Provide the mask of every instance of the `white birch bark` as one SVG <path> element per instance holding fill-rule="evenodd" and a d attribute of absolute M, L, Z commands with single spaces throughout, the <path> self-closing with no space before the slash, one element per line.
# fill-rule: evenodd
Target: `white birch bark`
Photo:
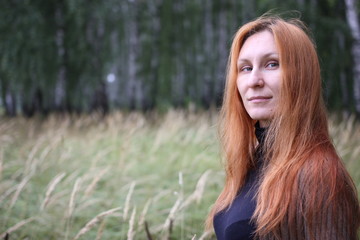
<path fill-rule="evenodd" d="M 10 91 L 8 88 L 6 91 L 5 101 L 4 106 L 5 104 L 6 115 L 9 116 L 16 116 L 16 97 L 13 91 Z"/>
<path fill-rule="evenodd" d="M 354 81 L 353 90 L 355 103 L 355 107 L 357 114 L 360 114 L 360 33 L 359 18 L 357 12 L 355 1 L 356 0 L 345 0 L 346 6 L 346 15 L 348 24 L 351 30 L 351 32 L 353 39 L 352 51 L 353 59 L 353 83 Z"/>

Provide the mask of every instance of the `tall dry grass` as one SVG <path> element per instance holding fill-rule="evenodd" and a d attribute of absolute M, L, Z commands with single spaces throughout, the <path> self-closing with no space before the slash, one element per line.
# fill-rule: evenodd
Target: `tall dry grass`
<path fill-rule="evenodd" d="M 213 233 L 203 231 L 203 222 L 210 208 L 221 188 L 224 175 L 220 162 L 216 130 L 217 115 L 213 112 L 194 113 L 183 111 L 170 111 L 162 116 L 156 113 L 143 114 L 139 113 L 114 113 L 104 118 L 98 115 L 84 116 L 61 116 L 53 115 L 45 119 L 0 119 L 0 229 L 1 239 L 9 234 L 10 239 L 184 239 L 214 239 Z M 360 190 L 360 124 L 351 118 L 346 121 L 329 120 L 334 143 Z"/>
<path fill-rule="evenodd" d="M 358 193 L 360 193 L 360 124 L 353 115 L 349 118 L 341 121 L 334 117 L 330 118 L 329 125 L 330 133 L 332 137 L 334 145 L 335 145 L 338 153 L 342 158 L 355 183 L 357 187 Z"/>
<path fill-rule="evenodd" d="M 216 114 L 205 112 L 196 114 L 183 111 L 170 111 L 166 114 L 116 113 L 104 118 L 98 115 L 84 116 L 59 116 L 53 115 L 46 119 L 25 119 L 21 118 L 0 120 L 0 233 L 4 237 L 8 232 L 11 239 L 115 239 L 187 239 L 203 235 L 203 221 L 221 186 L 223 176 L 220 165 L 216 135 Z"/>

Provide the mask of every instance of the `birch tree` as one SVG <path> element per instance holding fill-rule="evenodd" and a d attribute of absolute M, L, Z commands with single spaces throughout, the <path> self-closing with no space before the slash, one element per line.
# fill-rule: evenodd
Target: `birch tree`
<path fill-rule="evenodd" d="M 327 103 L 330 109 L 335 111 L 344 110 L 360 112 L 360 40 L 359 19 L 356 0 L 335 1 L 305 0 L 282 1 L 278 0 L 259 0 L 255 1 L 237 0 L 147 0 L 109 0 L 105 1 L 83 0 L 48 0 L 14 1 L 5 1 L 0 11 L 0 104 L 6 115 L 14 115 L 19 110 L 26 115 L 38 112 L 49 112 L 57 110 L 86 112 L 96 109 L 107 110 L 108 90 L 112 93 L 110 105 L 115 108 L 130 109 L 166 109 L 170 107 L 185 107 L 192 102 L 198 107 L 207 108 L 215 104 L 221 104 L 226 72 L 226 64 L 233 34 L 242 24 L 263 14 L 270 9 L 279 8 L 280 13 L 292 9 L 298 9 L 302 14 L 291 14 L 287 17 L 300 17 L 312 30 L 321 62 Z M 111 73 L 116 80 L 105 82 L 105 77 Z"/>
<path fill-rule="evenodd" d="M 67 65 L 68 67 L 67 60 L 67 50 L 65 46 L 65 27 L 64 6 L 64 2 L 59 2 L 56 7 L 55 17 L 56 27 L 56 36 L 57 56 L 59 60 L 59 67 L 58 74 L 56 82 L 55 91 L 55 108 L 59 110 L 64 110 L 65 106 L 66 91 L 65 90 L 67 82 L 67 70 L 68 72 Z"/>
<path fill-rule="evenodd" d="M 346 6 L 346 15 L 348 24 L 350 28 L 353 39 L 352 51 L 353 59 L 353 80 L 354 84 L 353 89 L 354 93 L 355 107 L 357 115 L 360 116 L 360 32 L 359 19 L 355 2 L 355 0 L 345 0 Z"/>

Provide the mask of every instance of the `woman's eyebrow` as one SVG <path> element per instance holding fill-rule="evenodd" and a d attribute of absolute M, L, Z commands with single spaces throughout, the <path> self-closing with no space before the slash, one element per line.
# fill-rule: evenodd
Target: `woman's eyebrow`
<path fill-rule="evenodd" d="M 268 53 L 267 53 L 261 56 L 261 58 L 276 57 L 280 56 L 279 55 L 278 53 L 274 52 L 270 52 Z M 241 65 L 243 63 L 252 62 L 246 57 L 242 58 L 239 58 L 237 61 L 237 66 Z"/>
<path fill-rule="evenodd" d="M 247 59 L 239 59 L 237 62 L 237 66 L 240 66 L 242 64 L 247 63 L 250 61 Z"/>
<path fill-rule="evenodd" d="M 272 53 L 268 53 L 263 56 L 263 57 L 267 58 L 265 57 L 278 57 L 279 55 L 279 54 L 275 52 L 270 52 Z"/>

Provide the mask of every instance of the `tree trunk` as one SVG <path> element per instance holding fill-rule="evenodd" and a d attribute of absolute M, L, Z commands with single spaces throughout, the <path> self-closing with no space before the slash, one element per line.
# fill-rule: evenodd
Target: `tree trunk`
<path fill-rule="evenodd" d="M 349 100 L 348 91 L 348 87 L 346 83 L 346 75 L 344 71 L 341 71 L 340 74 L 340 82 L 342 97 L 342 110 L 343 116 L 346 120 L 348 118 L 350 114 L 349 107 Z"/>
<path fill-rule="evenodd" d="M 42 90 L 38 87 L 30 91 L 29 97 L 21 100 L 21 107 L 23 115 L 27 117 L 32 117 L 34 114 L 39 113 L 43 114 L 44 113 L 43 104 L 43 94 Z"/>
<path fill-rule="evenodd" d="M 136 84 L 137 78 L 137 70 L 138 68 L 136 58 L 137 60 L 138 38 L 138 28 L 136 20 L 136 15 L 137 7 L 136 2 L 131 2 L 127 5 L 129 13 L 129 18 L 127 24 L 127 32 L 129 40 L 128 45 L 128 69 L 127 76 L 128 76 L 126 89 L 126 93 L 128 104 L 129 109 L 136 109 L 136 94 L 137 82 Z"/>
<path fill-rule="evenodd" d="M 16 106 L 16 97 L 14 93 L 14 92 L 9 89 L 6 89 L 5 92 L 4 104 L 5 108 L 5 115 L 11 117 L 13 117 L 17 115 Z"/>
<path fill-rule="evenodd" d="M 57 52 L 60 64 L 57 78 L 55 88 L 55 97 L 54 95 L 55 108 L 56 110 L 65 111 L 65 99 L 66 93 L 65 91 L 67 74 L 66 61 L 66 50 L 64 40 L 65 35 L 65 31 L 64 6 L 60 2 L 56 9 L 55 17 L 56 23 L 56 40 Z"/>
<path fill-rule="evenodd" d="M 349 88 L 347 80 L 347 76 L 346 74 L 343 66 L 341 66 L 341 68 L 339 78 L 341 90 L 342 104 L 343 113 L 343 117 L 346 119 L 349 117 L 350 113 Z M 345 49 L 345 38 L 342 32 L 337 31 L 335 34 L 337 41 L 338 45 L 338 49 L 342 50 Z M 334 59 L 334 57 L 332 57 L 336 63 L 331 67 L 334 68 L 338 66 L 338 58 Z M 333 56 L 338 56 L 339 54 L 334 52 Z"/>
<path fill-rule="evenodd" d="M 153 53 L 153 57 L 151 60 L 151 69 L 153 69 L 151 87 L 149 83 L 148 89 L 149 87 L 149 93 L 149 99 L 146 104 L 147 104 L 147 108 L 155 108 L 157 88 L 156 88 L 158 80 L 159 58 L 159 50 L 158 37 L 156 37 L 151 41 L 153 41 L 152 48 Z M 159 12 L 159 5 L 163 3 L 160 1 L 153 1 L 147 1 L 148 3 L 150 2 L 149 7 L 151 13 L 153 17 L 151 22 L 153 35 L 155 36 L 160 36 L 161 26 Z"/>
<path fill-rule="evenodd" d="M 218 57 L 217 76 L 215 88 L 216 98 L 216 105 L 219 106 L 222 104 L 222 98 L 225 84 L 227 59 L 229 52 L 229 47 L 227 43 L 228 43 L 229 39 L 227 31 L 227 17 L 226 12 L 224 8 L 224 6 L 223 5 L 219 11 L 218 18 L 218 27 L 217 25 L 218 31 L 218 41 L 217 45 Z"/>
<path fill-rule="evenodd" d="M 11 117 L 16 116 L 17 112 L 16 111 L 16 97 L 14 93 L 11 88 L 11 82 L 7 81 L 8 80 L 1 71 L 0 82 L 1 97 L 3 108 L 4 106 L 5 116 Z"/>
<path fill-rule="evenodd" d="M 347 21 L 350 28 L 353 39 L 352 51 L 353 59 L 353 80 L 354 84 L 353 86 L 355 105 L 356 112 L 359 117 L 360 115 L 360 29 L 355 1 L 353 0 L 345 0 Z"/>
<path fill-rule="evenodd" d="M 177 37 L 178 40 L 174 42 L 174 50 L 176 54 L 174 67 L 175 69 L 175 74 L 171 79 L 171 83 L 172 99 L 171 103 L 176 107 L 184 107 L 185 91 L 185 74 L 184 74 L 186 70 L 185 63 L 186 60 L 184 56 L 184 35 L 185 29 L 182 23 L 183 19 L 180 17 L 185 11 L 184 1 L 176 1 L 173 8 L 174 14 L 177 18 L 173 19 L 176 24 L 177 31 L 183 33 Z"/>
<path fill-rule="evenodd" d="M 107 96 L 106 85 L 104 82 L 100 82 L 99 86 L 95 89 L 91 106 L 91 111 L 96 111 L 102 114 L 102 115 L 106 115 L 109 111 L 108 99 Z"/>
<path fill-rule="evenodd" d="M 109 110 L 108 96 L 107 94 L 106 85 L 104 77 L 104 68 L 103 57 L 102 52 L 106 50 L 104 49 L 105 37 L 105 24 L 103 19 L 98 19 L 94 18 L 90 18 L 87 27 L 87 35 L 88 40 L 91 44 L 92 50 L 94 54 L 93 55 L 91 61 L 92 65 L 96 70 L 94 71 L 94 75 L 97 76 L 96 86 L 94 90 L 92 103 L 91 106 L 90 111 L 97 111 L 103 115 L 107 114 Z"/>
<path fill-rule="evenodd" d="M 213 72 L 211 66 L 214 61 L 213 54 L 214 51 L 212 51 L 213 47 L 213 38 L 212 13 L 212 1 L 206 1 L 204 17 L 204 51 L 202 51 L 205 60 L 203 65 L 205 66 L 202 71 L 203 73 L 203 80 L 202 78 L 203 84 L 200 90 L 202 91 L 201 96 L 202 94 L 201 101 L 203 106 L 209 108 L 212 103 L 214 99 L 213 94 L 214 90 L 214 86 L 215 80 L 212 73 Z"/>

